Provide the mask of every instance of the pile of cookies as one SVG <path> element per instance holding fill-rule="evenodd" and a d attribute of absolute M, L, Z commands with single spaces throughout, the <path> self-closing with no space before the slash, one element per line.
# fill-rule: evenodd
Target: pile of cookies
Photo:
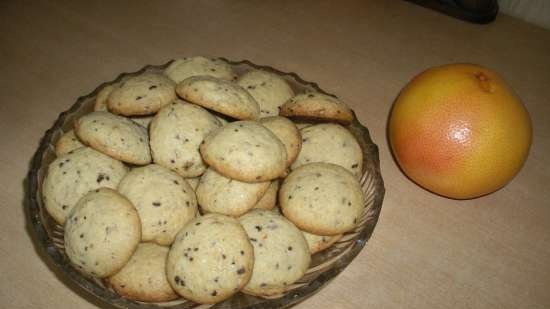
<path fill-rule="evenodd" d="M 74 129 L 59 137 L 55 149 L 58 158 L 50 164 L 42 188 L 44 206 L 53 219 L 64 227 L 65 252 L 75 268 L 85 275 L 104 279 L 106 284 L 124 297 L 145 302 L 163 302 L 181 297 L 199 303 L 217 303 L 239 292 L 264 297 L 281 294 L 306 273 L 313 254 L 329 247 L 345 233 L 355 228 L 364 209 L 364 195 L 359 182 L 363 172 L 363 155 L 358 142 L 346 127 L 353 119 L 352 110 L 338 99 L 316 92 L 296 93 L 286 81 L 275 73 L 255 69 L 238 76 L 225 61 L 200 57 L 191 57 L 173 61 L 163 73 L 144 73 L 105 87 L 97 94 L 94 111 L 79 118 L 74 124 Z"/>

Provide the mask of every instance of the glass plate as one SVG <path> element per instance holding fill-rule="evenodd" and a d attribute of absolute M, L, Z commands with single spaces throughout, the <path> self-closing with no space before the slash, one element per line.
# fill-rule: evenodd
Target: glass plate
<path fill-rule="evenodd" d="M 367 128 L 360 124 L 355 115 L 353 123 L 347 127 L 357 139 L 364 153 L 364 169 L 361 184 L 366 196 L 364 211 L 355 230 L 344 235 L 341 239 L 328 249 L 313 255 L 310 267 L 304 277 L 289 287 L 286 292 L 266 299 L 238 293 L 229 299 L 214 305 L 199 305 L 183 299 L 161 303 L 143 303 L 123 298 L 106 286 L 101 279 L 86 277 L 72 267 L 64 251 L 63 228 L 54 221 L 45 210 L 41 197 L 41 185 L 49 164 L 55 159 L 54 146 L 56 142 L 63 133 L 72 129 L 74 121 L 83 115 L 92 111 L 96 95 L 102 87 L 122 81 L 145 72 L 162 72 L 171 62 L 157 66 L 149 65 L 134 73 L 123 73 L 113 81 L 101 85 L 91 93 L 78 99 L 71 108 L 60 114 L 53 126 L 46 132 L 34 156 L 28 176 L 27 199 L 27 212 L 37 245 L 43 248 L 54 264 L 54 271 L 58 272 L 61 278 L 70 280 L 77 284 L 66 284 L 72 287 L 76 286 L 104 302 L 116 308 L 130 308 L 134 309 L 159 308 L 185 309 L 189 308 L 242 309 L 256 309 L 287 308 L 300 302 L 316 293 L 347 266 L 363 248 L 373 232 L 379 216 L 385 191 L 380 171 L 378 148 L 372 141 Z M 224 58 L 219 58 L 231 65 L 238 75 L 253 69 L 260 69 L 275 73 L 285 79 L 296 92 L 316 91 L 330 95 L 315 83 L 305 81 L 294 73 L 286 73 L 267 66 L 256 65 L 248 61 L 231 61 Z"/>

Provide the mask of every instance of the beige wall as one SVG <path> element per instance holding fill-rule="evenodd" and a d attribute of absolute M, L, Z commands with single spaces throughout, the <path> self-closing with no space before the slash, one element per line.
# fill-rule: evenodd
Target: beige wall
<path fill-rule="evenodd" d="M 503 13 L 520 18 L 521 19 L 533 23 L 550 30 L 550 0 L 498 0 L 500 7 L 500 11 Z"/>

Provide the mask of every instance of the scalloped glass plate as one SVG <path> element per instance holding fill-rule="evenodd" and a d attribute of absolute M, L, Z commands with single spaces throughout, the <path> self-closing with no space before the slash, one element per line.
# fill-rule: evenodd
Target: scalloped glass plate
<path fill-rule="evenodd" d="M 266 299 L 239 293 L 227 300 L 213 305 L 199 305 L 183 299 L 162 303 L 143 303 L 124 298 L 105 286 L 102 280 L 84 276 L 72 267 L 64 251 L 63 228 L 54 221 L 45 210 L 41 197 L 41 185 L 49 164 L 55 159 L 54 147 L 55 143 L 63 133 L 71 129 L 74 122 L 77 118 L 92 111 L 95 98 L 100 89 L 106 85 L 116 83 L 145 72 L 162 72 L 171 62 L 159 66 L 149 65 L 134 73 L 123 73 L 113 81 L 100 85 L 95 91 L 78 99 L 71 108 L 60 114 L 56 122 L 45 134 L 34 156 L 28 176 L 27 201 L 27 211 L 37 245 L 43 248 L 63 278 L 73 281 L 77 286 L 105 303 L 117 308 L 130 308 L 134 309 L 159 308 L 186 309 L 190 308 L 241 309 L 250 309 L 287 308 L 304 300 L 317 292 L 344 269 L 360 252 L 372 234 L 378 220 L 385 190 L 380 172 L 378 148 L 371 139 L 367 128 L 360 124 L 354 114 L 354 122 L 347 127 L 357 139 L 364 153 L 364 169 L 361 184 L 366 196 L 364 211 L 356 229 L 346 234 L 336 243 L 328 249 L 313 255 L 311 265 L 305 276 L 289 287 L 286 292 Z M 331 95 L 319 88 L 316 83 L 304 81 L 296 73 L 285 73 L 270 67 L 257 65 L 247 61 L 230 61 L 224 58 L 219 58 L 230 64 L 238 75 L 253 69 L 261 69 L 277 74 L 286 80 L 296 92 L 316 91 Z"/>

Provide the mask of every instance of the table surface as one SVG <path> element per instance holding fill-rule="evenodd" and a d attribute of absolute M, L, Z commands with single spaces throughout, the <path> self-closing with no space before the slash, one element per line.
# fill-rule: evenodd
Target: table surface
<path fill-rule="evenodd" d="M 99 304 L 68 287 L 60 275 L 54 272 L 36 250 L 29 232 L 23 208 L 25 179 L 31 157 L 44 133 L 62 111 L 103 82 L 112 80 L 121 72 L 135 71 L 145 64 L 160 64 L 174 58 L 192 55 L 222 56 L 235 60 L 244 59 L 300 74 L 304 79 L 317 81 L 321 87 L 338 95 L 356 111 L 359 118 L 369 129 L 381 152 L 381 168 L 387 191 L 379 222 L 370 241 L 348 268 L 319 293 L 300 304 L 297 308 L 550 308 L 550 121 L 550 32 L 501 14 L 492 24 L 480 26 L 459 21 L 404 1 L 289 1 L 252 2 L 248 1 L 125 2 L 63 1 L 0 1 L 1 109 L 0 191 L 2 200 L 0 220 L 0 302 L 2 308 L 93 308 Z M 491 195 L 469 201 L 455 201 L 431 194 L 412 183 L 398 169 L 390 154 L 385 134 L 386 118 L 396 94 L 410 78 L 427 67 L 452 62 L 471 62 L 488 66 L 502 74 L 523 100 L 532 117 L 534 132 L 532 149 L 523 169 L 508 186 Z"/>

